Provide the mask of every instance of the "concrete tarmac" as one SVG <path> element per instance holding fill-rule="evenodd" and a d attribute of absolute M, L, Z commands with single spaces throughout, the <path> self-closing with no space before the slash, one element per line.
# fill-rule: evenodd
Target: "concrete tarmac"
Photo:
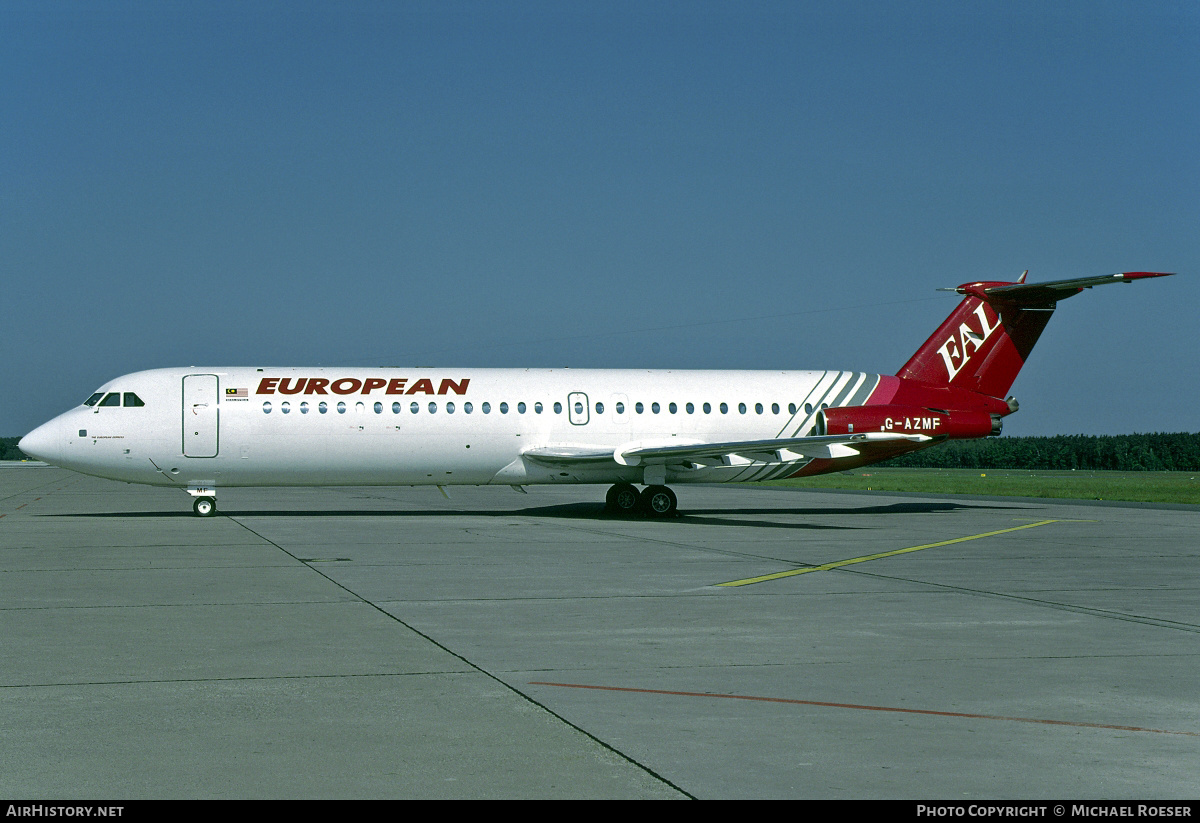
<path fill-rule="evenodd" d="M 0 471 L 0 793 L 13 798 L 901 798 L 961 801 L 993 799 L 1194 799 L 1200 795 L 1200 509 L 1177 507 L 830 492 L 753 487 L 677 486 L 681 516 L 667 521 L 606 517 L 601 487 L 449 488 L 449 501 L 433 488 L 221 489 L 218 517 L 196 518 L 184 493 L 97 480 L 63 470 L 7 464 Z"/>

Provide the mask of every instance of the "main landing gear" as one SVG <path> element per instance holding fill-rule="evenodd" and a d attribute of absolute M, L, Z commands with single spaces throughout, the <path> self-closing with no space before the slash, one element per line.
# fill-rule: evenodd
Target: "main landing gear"
<path fill-rule="evenodd" d="M 665 517 L 674 516 L 677 512 L 677 497 L 670 488 L 660 485 L 650 485 L 640 492 L 631 484 L 621 483 L 611 487 L 606 496 L 606 506 L 608 510 L 624 515 L 641 513 L 654 517 Z"/>

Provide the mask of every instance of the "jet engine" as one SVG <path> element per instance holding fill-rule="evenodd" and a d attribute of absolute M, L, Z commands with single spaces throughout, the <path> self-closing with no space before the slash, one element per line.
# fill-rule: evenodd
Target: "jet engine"
<path fill-rule="evenodd" d="M 834 435 L 879 432 L 926 435 L 962 439 L 978 438 L 1000 435 L 1002 426 L 1001 416 L 982 411 L 948 411 L 897 405 L 879 405 L 875 406 L 828 408 L 819 412 L 816 433 Z"/>

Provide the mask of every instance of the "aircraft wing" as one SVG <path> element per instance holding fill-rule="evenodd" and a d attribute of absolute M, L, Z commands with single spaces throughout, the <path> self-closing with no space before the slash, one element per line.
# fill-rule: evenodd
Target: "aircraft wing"
<path fill-rule="evenodd" d="M 612 462 L 628 466 L 647 464 L 679 465 L 689 463 L 718 466 L 732 464 L 732 457 L 740 457 L 753 462 L 785 462 L 809 458 L 826 458 L 853 457 L 869 453 L 880 445 L 905 441 L 920 443 L 933 439 L 926 435 L 877 432 L 857 434 L 815 436 L 712 443 L 672 444 L 628 444 L 612 449 L 601 447 L 551 446 L 530 449 L 522 454 L 538 463 L 561 466 Z"/>

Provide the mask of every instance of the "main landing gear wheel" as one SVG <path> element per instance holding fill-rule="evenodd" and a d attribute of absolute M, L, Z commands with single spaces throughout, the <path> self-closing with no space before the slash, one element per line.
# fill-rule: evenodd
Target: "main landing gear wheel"
<path fill-rule="evenodd" d="M 216 502 L 215 498 L 206 496 L 196 498 L 193 504 L 194 513 L 201 517 L 206 517 L 216 515 Z"/>
<path fill-rule="evenodd" d="M 638 508 L 640 498 L 637 490 L 632 484 L 616 484 L 609 489 L 606 496 L 606 508 L 621 514 L 630 514 Z"/>
<path fill-rule="evenodd" d="M 644 511 L 652 517 L 666 517 L 674 515 L 677 509 L 677 497 L 671 489 L 665 486 L 649 486 L 641 492 L 639 500 Z"/>

